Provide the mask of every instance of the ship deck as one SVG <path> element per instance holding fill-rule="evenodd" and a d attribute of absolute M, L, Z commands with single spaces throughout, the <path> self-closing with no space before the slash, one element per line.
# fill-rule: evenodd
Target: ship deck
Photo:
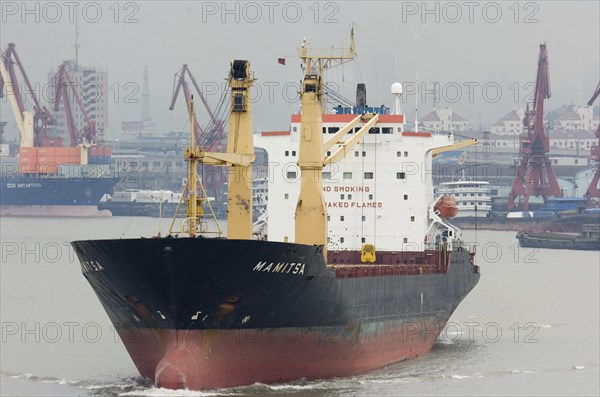
<path fill-rule="evenodd" d="M 336 278 L 354 278 L 365 277 L 388 276 L 401 276 L 425 274 L 442 274 L 447 272 L 447 266 L 443 264 L 439 265 L 425 264 L 391 265 L 371 264 L 360 263 L 356 264 L 328 264 L 327 267 L 335 272 Z"/>

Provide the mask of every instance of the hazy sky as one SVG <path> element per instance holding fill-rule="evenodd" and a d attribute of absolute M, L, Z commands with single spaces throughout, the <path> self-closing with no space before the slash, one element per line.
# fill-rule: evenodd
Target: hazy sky
<path fill-rule="evenodd" d="M 74 1 L 40 2 L 1 1 L 0 44 L 4 50 L 9 42 L 14 42 L 31 80 L 46 85 L 48 71 L 66 59 L 74 59 L 75 15 L 79 16 L 80 36 L 79 63 L 109 70 L 109 125 L 115 137 L 120 131 L 121 121 L 138 120 L 140 116 L 141 89 L 144 66 L 148 66 L 152 115 L 159 131 L 188 128 L 182 97 L 173 112 L 169 110 L 174 74 L 186 62 L 198 81 L 205 87 L 209 102 L 215 107 L 222 93 L 209 91 L 223 85 L 231 59 L 249 59 L 261 94 L 254 104 L 254 125 L 263 130 L 288 129 L 290 114 L 298 110 L 296 90 L 301 74 L 296 49 L 305 35 L 312 47 L 348 46 L 350 26 L 355 25 L 357 61 L 332 70 L 325 75 L 345 97 L 354 98 L 356 82 L 366 82 L 369 105 L 392 104 L 390 86 L 395 80 L 405 83 L 404 113 L 413 121 L 415 96 L 408 91 L 415 89 L 416 70 L 422 87 L 430 90 L 438 83 L 437 106 L 449 106 L 470 120 L 472 127 L 479 126 L 479 115 L 484 128 L 515 107 L 524 105 L 525 97 L 533 91 L 540 43 L 548 44 L 552 97 L 548 103 L 550 109 L 566 104 L 585 104 L 600 80 L 600 1 L 505 1 L 490 2 L 352 1 L 295 2 L 279 1 L 235 2 L 167 1 L 81 2 Z M 422 116 L 434 107 L 434 94 L 419 94 L 419 111 Z M 13 116 L 4 98 L 0 107 L 0 118 L 14 127 Z M 127 82 L 140 88 L 137 93 L 125 89 Z M 286 57 L 286 67 L 276 63 L 279 57 Z M 133 101 L 124 101 L 128 93 Z"/>

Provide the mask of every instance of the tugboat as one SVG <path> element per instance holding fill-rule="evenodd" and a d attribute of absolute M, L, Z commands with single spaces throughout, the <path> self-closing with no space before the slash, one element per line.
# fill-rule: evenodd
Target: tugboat
<path fill-rule="evenodd" d="M 340 55 L 312 55 L 304 43 L 299 52 L 305 71 L 301 92 L 302 114 L 293 116 L 300 128 L 292 131 L 300 183 L 287 183 L 287 192 L 280 177 L 269 186 L 268 239 L 253 239 L 251 182 L 249 178 L 254 154 L 249 92 L 254 79 L 247 60 L 232 61 L 229 77 L 231 92 L 227 153 L 208 153 L 191 142 L 184 154 L 189 163 L 189 185 L 185 191 L 186 217 L 178 230 L 173 229 L 167 237 L 81 241 L 72 242 L 86 277 L 102 303 L 141 375 L 154 381 L 157 387 L 200 390 L 264 383 L 349 376 L 428 353 L 453 311 L 479 281 L 479 269 L 474 262 L 475 251 L 460 240 L 460 231 L 435 214 L 432 183 L 416 176 L 408 183 L 396 177 L 397 151 L 411 151 L 410 157 L 431 165 L 431 150 L 453 146 L 448 137 L 400 130 L 404 116 L 372 113 L 348 114 L 332 119 L 345 125 L 332 135 L 323 135 L 323 125 L 331 120 L 323 114 L 324 94 L 323 71 L 354 58 L 354 46 Z M 362 194 L 355 194 L 347 204 L 333 207 L 330 194 L 324 202 L 324 167 L 341 161 L 347 155 L 354 160 L 354 148 L 365 153 L 371 170 L 379 163 L 382 194 L 374 197 L 375 182 L 369 174 L 356 175 L 355 188 L 366 178 Z M 209 235 L 202 216 L 204 200 L 195 170 L 197 162 L 229 166 L 227 238 Z M 345 219 L 329 226 L 329 217 L 347 216 L 347 224 L 362 223 L 360 210 L 379 211 L 380 230 L 355 237 L 340 238 Z M 387 156 L 375 157 L 373 150 L 381 150 L 383 136 L 386 140 Z M 274 211 L 273 204 L 295 201 L 291 214 L 287 204 Z M 367 134 L 374 128 L 386 128 L 389 134 Z M 404 193 L 414 195 L 410 202 L 398 200 Z M 337 250 L 329 244 L 335 239 L 344 246 Z M 193 120 L 193 101 L 190 105 L 190 116 Z M 358 241 L 359 247 L 344 245 Z M 384 173 L 394 177 L 384 181 Z M 287 148 L 279 147 L 282 157 Z"/>

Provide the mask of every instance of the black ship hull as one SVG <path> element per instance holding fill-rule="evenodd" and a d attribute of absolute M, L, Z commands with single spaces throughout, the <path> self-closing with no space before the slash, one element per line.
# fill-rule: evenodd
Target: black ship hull
<path fill-rule="evenodd" d="M 81 241 L 73 243 L 84 273 L 99 298 L 141 374 L 153 380 L 160 387 L 200 389 L 235 386 L 260 382 L 271 383 L 303 378 L 322 378 L 356 374 L 422 354 L 430 349 L 456 307 L 478 282 L 479 274 L 469 251 L 404 253 L 404 260 L 396 264 L 339 264 L 327 266 L 321 249 L 311 246 L 274 242 L 195 238 L 164 238 L 156 239 Z"/>

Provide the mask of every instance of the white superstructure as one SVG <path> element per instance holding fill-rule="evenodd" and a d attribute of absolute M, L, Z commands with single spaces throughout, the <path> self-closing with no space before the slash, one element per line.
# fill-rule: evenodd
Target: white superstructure
<path fill-rule="evenodd" d="M 379 251 L 423 250 L 423 243 L 435 241 L 435 234 L 441 234 L 443 230 L 451 227 L 442 223 L 433 229 L 430 209 L 434 200 L 432 179 L 431 150 L 453 144 L 453 136 L 448 134 L 434 134 L 427 132 L 408 132 L 404 130 L 404 116 L 387 114 L 386 108 L 375 108 L 382 110 L 377 123 L 359 144 L 355 146 L 343 161 L 327 166 L 324 170 L 323 186 L 328 218 L 328 250 L 360 250 L 364 243 L 374 244 Z M 292 115 L 290 131 L 261 132 L 255 139 L 255 145 L 264 148 L 269 154 L 268 219 L 268 240 L 294 242 L 294 215 L 300 187 L 300 170 L 297 164 L 300 127 L 300 115 Z M 323 114 L 323 137 L 318 138 L 326 139 L 357 116 L 338 108 L 338 114 Z M 360 123 L 355 128 L 356 132 L 364 123 Z M 444 235 L 457 236 L 448 231 Z"/>
<path fill-rule="evenodd" d="M 491 209 L 491 190 L 488 181 L 473 181 L 462 179 L 462 180 L 440 183 L 436 190 L 436 194 L 441 195 L 449 195 L 454 197 L 458 211 L 457 217 L 487 217 Z"/>

